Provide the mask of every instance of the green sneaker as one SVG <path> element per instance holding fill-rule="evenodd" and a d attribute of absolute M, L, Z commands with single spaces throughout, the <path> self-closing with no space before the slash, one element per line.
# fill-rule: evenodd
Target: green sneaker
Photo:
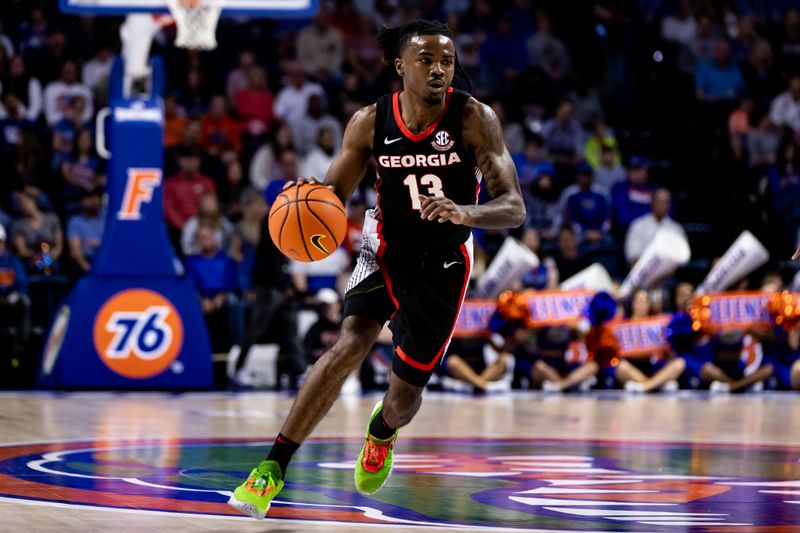
<path fill-rule="evenodd" d="M 375 417 L 382 409 L 382 400 L 374 407 L 368 426 L 364 445 L 356 463 L 354 476 L 356 489 L 362 494 L 371 495 L 381 489 L 388 479 L 392 468 L 393 446 L 398 434 L 399 428 L 390 438 L 383 440 L 372 437 L 369 433 L 369 427 Z"/>
<path fill-rule="evenodd" d="M 228 504 L 243 513 L 258 519 L 264 519 L 270 507 L 271 502 L 284 486 L 284 482 L 281 478 L 281 469 L 277 462 L 269 460 L 261 462 L 250 474 L 247 480 L 236 489 L 228 501 Z"/>

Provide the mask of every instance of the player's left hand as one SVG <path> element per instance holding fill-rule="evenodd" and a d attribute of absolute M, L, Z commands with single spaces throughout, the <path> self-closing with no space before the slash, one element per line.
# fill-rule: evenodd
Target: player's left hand
<path fill-rule="evenodd" d="M 793 261 L 798 259 L 799 257 L 800 259 L 800 248 L 798 248 L 793 255 L 792 258 Z"/>
<path fill-rule="evenodd" d="M 424 220 L 437 220 L 441 223 L 449 221 L 455 224 L 466 224 L 468 218 L 468 214 L 465 208 L 456 204 L 451 200 L 445 197 L 439 197 L 419 195 L 419 199 L 421 203 L 420 217 Z"/>

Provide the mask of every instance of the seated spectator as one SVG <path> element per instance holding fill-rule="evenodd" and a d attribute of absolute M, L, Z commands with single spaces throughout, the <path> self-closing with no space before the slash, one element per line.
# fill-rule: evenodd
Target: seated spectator
<path fill-rule="evenodd" d="M 739 62 L 743 62 L 748 60 L 759 45 L 767 42 L 757 31 L 754 20 L 752 16 L 741 16 L 738 21 L 737 30 L 738 34 L 732 36 L 732 51 L 734 59 Z"/>
<path fill-rule="evenodd" d="M 75 150 L 78 133 L 83 130 L 92 131 L 91 127 L 91 123 L 84 119 L 85 101 L 82 97 L 76 96 L 69 101 L 67 105 L 65 116 L 59 120 L 53 129 L 52 147 L 53 151 L 53 160 L 52 164 L 55 169 L 60 169 L 62 164 L 72 153 Z"/>
<path fill-rule="evenodd" d="M 107 87 L 109 77 L 114 59 L 113 49 L 109 45 L 102 44 L 98 46 L 92 58 L 83 65 L 82 72 L 82 81 L 93 91 L 98 92 Z"/>
<path fill-rule="evenodd" d="M 20 50 L 30 54 L 34 54 L 45 46 L 49 25 L 45 12 L 44 6 L 35 4 L 31 6 L 29 19 L 22 23 L 19 36 Z"/>
<path fill-rule="evenodd" d="M 612 147 L 603 145 L 601 148 L 600 165 L 595 171 L 594 185 L 603 189 L 605 195 L 610 198 L 612 190 L 615 184 L 624 180 L 626 175 L 624 167 L 617 161 L 617 156 L 618 152 Z"/>
<path fill-rule="evenodd" d="M 104 231 L 105 221 L 101 215 L 102 205 L 102 190 L 96 188 L 83 194 L 81 202 L 82 212 L 69 219 L 67 226 L 67 236 L 70 255 L 77 269 L 78 275 L 87 274 L 91 269 L 91 264 L 101 244 Z"/>
<path fill-rule="evenodd" d="M 174 147 L 180 144 L 187 126 L 187 120 L 185 110 L 179 105 L 175 95 L 166 95 L 164 98 L 164 147 L 169 148 Z"/>
<path fill-rule="evenodd" d="M 210 177 L 200 173 L 200 157 L 197 151 L 190 149 L 183 149 L 178 153 L 179 172 L 167 179 L 164 185 L 164 214 L 174 242 L 178 240 L 183 227 L 189 219 L 197 214 L 200 198 L 204 195 L 216 195 L 216 188 Z"/>
<path fill-rule="evenodd" d="M 537 18 L 537 32 L 527 40 L 528 60 L 531 65 L 542 70 L 553 80 L 560 80 L 570 71 L 570 55 L 564 43 L 551 33 L 551 18 L 547 15 L 541 12 Z"/>
<path fill-rule="evenodd" d="M 671 353 L 663 353 L 659 352 L 633 358 L 620 358 L 618 366 L 610 371 L 618 383 L 628 391 L 643 393 L 659 390 L 674 391 L 679 388 L 678 379 L 684 372 L 686 368 L 686 362 L 682 357 L 678 357 Z M 633 293 L 631 299 L 629 320 L 642 320 L 652 315 L 650 296 L 648 290 L 640 289 Z"/>
<path fill-rule="evenodd" d="M 603 189 L 594 185 L 593 180 L 594 174 L 591 166 L 585 163 L 580 163 L 576 169 L 576 184 L 568 187 L 562 192 L 560 203 L 564 223 L 573 224 L 583 242 L 596 242 L 603 240 L 604 232 L 608 229 L 610 214 L 610 202 Z"/>
<path fill-rule="evenodd" d="M 311 76 L 322 82 L 335 78 L 339 75 L 344 58 L 344 39 L 340 30 L 330 24 L 331 10 L 326 3 L 321 3 L 320 9 L 312 24 L 300 31 L 296 38 L 297 60 L 305 66 Z"/>
<path fill-rule="evenodd" d="M 612 225 L 615 231 L 624 236 L 633 220 L 648 213 L 651 207 L 653 187 L 648 182 L 648 171 L 645 160 L 637 155 L 630 158 L 628 167 L 627 180 L 615 184 L 611 191 Z"/>
<path fill-rule="evenodd" d="M 627 232 L 625 240 L 625 258 L 631 265 L 642 255 L 649 243 L 653 241 L 656 234 L 662 228 L 668 229 L 686 237 L 682 226 L 673 220 L 669 215 L 671 207 L 671 193 L 667 190 L 662 188 L 655 191 L 652 196 L 651 212 L 635 219 L 631 224 Z"/>
<path fill-rule="evenodd" d="M 247 71 L 247 85 L 242 89 L 236 92 L 234 99 L 236 111 L 243 133 L 253 138 L 257 138 L 270 132 L 275 116 L 273 110 L 274 106 L 271 93 L 267 84 L 267 73 L 260 67 L 253 67 Z"/>
<path fill-rule="evenodd" d="M 306 155 L 316 146 L 320 131 L 324 128 L 330 129 L 333 135 L 334 149 L 337 153 L 340 149 L 343 132 L 341 124 L 337 119 L 327 112 L 322 96 L 313 93 L 308 100 L 308 107 L 307 114 L 301 119 L 292 125 L 292 130 L 294 137 L 294 144 L 300 155 Z"/>
<path fill-rule="evenodd" d="M 495 100 L 491 103 L 491 107 L 495 114 L 503 129 L 503 137 L 510 154 L 513 156 L 519 154 L 524 148 L 524 142 L 525 136 L 524 131 L 520 123 L 509 119 L 504 103 L 499 100 Z"/>
<path fill-rule="evenodd" d="M 233 159 L 225 165 L 224 174 L 224 179 L 219 182 L 218 187 L 218 198 L 220 201 L 222 211 L 229 220 L 235 221 L 241 218 L 243 210 L 243 200 L 242 195 L 250 188 L 243 173 L 242 166 L 238 159 Z"/>
<path fill-rule="evenodd" d="M 547 289 L 558 289 L 558 275 L 557 268 L 554 261 L 551 257 L 546 257 L 540 261 L 539 265 L 524 275 L 521 281 L 524 288 Z M 524 230 L 521 241 L 530 250 L 540 258 L 542 257 L 541 242 L 538 231 L 532 228 L 528 228 Z"/>
<path fill-rule="evenodd" d="M 603 119 L 595 120 L 591 134 L 585 143 L 583 152 L 586 162 L 596 170 L 602 168 L 602 152 L 604 148 L 613 151 L 613 164 L 617 166 L 621 164 L 621 154 L 620 154 L 617 141 L 612 131 L 608 128 Z"/>
<path fill-rule="evenodd" d="M 28 339 L 30 331 L 30 303 L 28 297 L 28 283 L 26 274 L 21 262 L 7 246 L 7 236 L 5 228 L 0 224 L 0 326 L 13 328 L 14 337 L 18 343 L 24 346 Z"/>
<path fill-rule="evenodd" d="M 322 180 L 325 176 L 336 155 L 335 134 L 330 128 L 325 127 L 319 130 L 317 143 L 313 148 L 303 159 L 301 163 L 299 175 L 306 177 L 315 177 Z"/>
<path fill-rule="evenodd" d="M 235 227 L 221 213 L 218 199 L 215 193 L 207 193 L 199 198 L 196 215 L 188 219 L 183 227 L 181 239 L 181 251 L 186 256 L 201 254 L 200 241 L 198 235 L 200 228 L 205 227 L 212 230 L 217 249 L 222 250 L 228 250 L 235 233 Z"/>
<path fill-rule="evenodd" d="M 747 145 L 748 163 L 751 168 L 763 168 L 776 163 L 776 156 L 780 142 L 781 134 L 777 127 L 773 126 L 770 116 L 767 114 L 760 119 L 749 133 L 747 137 Z"/>
<path fill-rule="evenodd" d="M 741 391 L 750 388 L 754 390 L 762 390 L 764 381 L 768 379 L 773 375 L 774 369 L 773 365 L 763 359 L 763 348 L 760 341 L 754 336 L 739 330 L 732 330 L 728 329 L 720 331 L 712 337 L 711 343 L 712 353 L 711 358 L 702 365 L 700 371 L 701 380 L 710 384 L 708 389 L 713 393 L 724 393 Z"/>
<path fill-rule="evenodd" d="M 228 312 L 228 300 L 238 289 L 237 276 L 235 263 L 225 252 L 221 251 L 217 243 L 215 227 L 203 223 L 197 231 L 197 245 L 198 253 L 185 258 L 184 263 L 187 275 L 193 280 L 197 289 L 214 353 L 227 352 L 230 347 L 230 328 Z"/>
<path fill-rule="evenodd" d="M 564 226 L 559 230 L 557 242 L 558 247 L 553 256 L 559 276 L 560 281 L 564 281 L 589 266 L 585 258 L 580 257 L 575 232 L 568 226 Z"/>
<path fill-rule="evenodd" d="M 481 61 L 479 41 L 476 37 L 470 34 L 461 34 L 456 38 L 457 54 L 461 65 L 473 83 L 472 95 L 481 100 L 485 100 L 491 97 L 497 83 L 497 78 L 495 74 L 488 65 Z"/>
<path fill-rule="evenodd" d="M 674 12 L 664 17 L 661 22 L 661 35 L 663 39 L 683 45 L 688 45 L 696 35 L 697 31 L 697 23 L 691 8 L 690 0 L 677 0 Z"/>
<path fill-rule="evenodd" d="M 578 121 L 574 119 L 574 105 L 571 101 L 563 100 L 558 105 L 555 117 L 544 123 L 542 133 L 549 156 L 557 164 L 557 168 L 561 173 L 562 167 L 571 167 L 577 164 L 583 153 L 583 131 Z"/>
<path fill-rule="evenodd" d="M 769 116 L 773 124 L 781 128 L 786 128 L 796 133 L 800 131 L 800 73 L 796 73 L 789 81 L 787 90 L 776 96 L 771 103 Z"/>
<path fill-rule="evenodd" d="M 252 189 L 246 189 L 242 195 L 243 213 L 242 218 L 235 227 L 236 232 L 231 249 L 231 256 L 237 261 L 240 283 L 243 290 L 251 290 L 252 270 L 254 266 L 255 256 L 261 234 L 261 226 L 267 215 L 268 211 L 263 195 Z"/>
<path fill-rule="evenodd" d="M 752 97 L 755 103 L 756 114 L 761 115 L 768 112 L 773 98 L 778 93 L 785 88 L 785 81 L 780 75 L 775 65 L 772 48 L 768 41 L 764 40 L 757 43 L 746 63 L 741 65 L 746 88 L 746 93 Z"/>
<path fill-rule="evenodd" d="M 535 361 L 531 370 L 531 384 L 533 388 L 540 388 L 545 392 L 563 392 L 588 389 L 596 379 L 593 379 L 599 371 L 599 366 L 589 354 L 585 344 L 577 339 L 575 330 L 566 326 L 552 326 L 539 329 L 536 333 L 538 354 L 539 358 Z"/>
<path fill-rule="evenodd" d="M 278 160 L 281 153 L 285 150 L 294 150 L 292 130 L 290 126 L 283 122 L 279 122 L 276 126 L 270 142 L 264 144 L 257 150 L 252 159 L 250 164 L 249 173 L 250 183 L 259 190 L 262 191 L 266 189 L 267 184 L 271 181 L 278 171 Z"/>
<path fill-rule="evenodd" d="M 696 97 L 699 101 L 707 103 L 719 103 L 732 102 L 744 92 L 744 83 L 740 68 L 731 60 L 730 46 L 725 40 L 718 40 L 715 45 L 713 59 L 699 64 L 695 74 Z"/>
<path fill-rule="evenodd" d="M 518 52 L 526 49 L 528 35 L 515 31 L 510 16 L 506 15 L 497 18 L 496 28 L 488 34 L 482 45 L 480 53 L 483 61 L 507 83 L 514 82 L 528 66 L 528 58 L 526 54 Z M 518 51 L 510 54 L 509 50 Z"/>
<path fill-rule="evenodd" d="M 278 164 L 274 174 L 273 175 L 273 180 L 278 179 L 276 180 L 290 181 L 295 179 L 300 176 L 298 155 L 294 150 L 286 149 L 281 152 L 278 159 Z"/>
<path fill-rule="evenodd" d="M 322 86 L 307 79 L 304 66 L 297 62 L 292 62 L 287 69 L 287 84 L 278 93 L 274 103 L 274 112 L 275 116 L 291 124 L 301 120 L 307 113 L 309 97 L 314 94 L 324 97 Z"/>
<path fill-rule="evenodd" d="M 10 156 L 17 151 L 18 147 L 22 144 L 24 132 L 29 132 L 34 129 L 35 124 L 24 116 L 22 112 L 23 108 L 21 103 L 15 94 L 11 93 L 3 93 L 0 102 L 2 106 L 3 115 L 0 119 L 0 157 L 5 156 Z"/>
<path fill-rule="evenodd" d="M 11 234 L 14 246 L 17 254 L 24 263 L 27 273 L 33 275 L 50 276 L 58 271 L 58 261 L 63 251 L 63 235 L 60 223 L 55 214 L 42 212 L 37 204 L 36 193 L 28 188 L 18 192 L 16 196 L 22 216 L 13 223 Z"/>
<path fill-rule="evenodd" d="M 15 96 L 19 106 L 19 117 L 35 122 L 41 114 L 43 105 L 43 95 L 41 83 L 27 72 L 22 56 L 15 56 L 11 61 L 8 68 L 8 74 L 0 79 L 3 97 L 10 95 Z M 8 117 L 8 111 L 3 101 L 0 105 L 0 118 Z"/>
<path fill-rule="evenodd" d="M 208 107 L 208 85 L 204 79 L 203 74 L 199 67 L 190 67 L 186 72 L 186 81 L 181 91 L 177 93 L 179 103 L 186 111 L 190 115 L 201 114 L 205 113 Z"/>
<path fill-rule="evenodd" d="M 80 82 L 77 77 L 77 67 L 74 61 L 66 61 L 63 65 L 60 79 L 52 82 L 47 85 L 44 92 L 44 106 L 46 122 L 53 127 L 62 119 L 66 117 L 70 103 L 77 97 L 82 98 L 85 104 L 80 119 L 83 124 L 91 119 L 94 113 L 93 104 L 93 98 L 91 90 L 88 86 Z"/>
<path fill-rule="evenodd" d="M 256 57 L 252 50 L 246 49 L 239 52 L 239 59 L 238 66 L 229 72 L 226 83 L 226 95 L 231 102 L 235 102 L 238 93 L 247 89 L 249 73 L 251 69 L 256 68 Z"/>
<path fill-rule="evenodd" d="M 689 75 L 694 74 L 699 64 L 703 63 L 709 60 L 713 57 L 715 43 L 722 37 L 722 33 L 711 17 L 708 13 L 701 13 L 696 17 L 697 25 L 697 29 L 694 36 L 690 38 L 688 42 L 680 48 L 678 63 L 680 70 Z"/>
<path fill-rule="evenodd" d="M 211 98 L 208 112 L 201 118 L 202 130 L 200 142 L 202 148 L 211 156 L 219 156 L 223 151 L 232 150 L 239 154 L 242 148 L 239 126 L 228 114 L 226 101 L 223 95 L 216 95 Z"/>
<path fill-rule="evenodd" d="M 473 338 L 454 338 L 449 346 L 447 354 L 440 368 L 440 374 L 461 381 L 472 386 L 476 393 L 485 393 L 490 388 L 490 384 L 499 381 L 504 378 L 511 363 L 512 357 L 510 353 L 500 351 L 492 361 L 488 361 L 485 355 L 484 348 L 487 343 L 492 343 L 488 339 L 481 337 Z"/>
<path fill-rule="evenodd" d="M 101 160 L 94 155 L 93 136 L 91 131 L 84 129 L 78 132 L 74 148 L 71 155 L 61 164 L 61 173 L 65 183 L 63 192 L 64 202 L 64 210 L 68 216 L 73 214 L 81 208 L 81 199 L 86 191 L 90 191 L 104 184 Z"/>
<path fill-rule="evenodd" d="M 525 141 L 524 148 L 522 152 L 512 156 L 517 172 L 520 185 L 523 188 L 529 188 L 540 172 L 540 166 L 545 165 L 553 166 L 548 161 L 543 139 L 538 135 L 532 134 Z"/>
<path fill-rule="evenodd" d="M 549 240 L 555 237 L 554 221 L 560 220 L 558 198 L 558 192 L 556 188 L 554 176 L 555 172 L 552 165 L 548 164 L 540 166 L 540 173 L 530 188 L 530 195 L 526 195 L 527 218 L 525 227 L 536 229 L 544 240 Z"/>
<path fill-rule="evenodd" d="M 307 365 L 312 365 L 327 351 L 334 346 L 340 335 L 342 318 L 342 305 L 338 293 L 332 289 L 322 289 L 316 295 L 314 300 L 319 318 L 309 329 L 304 338 L 304 344 L 305 360 Z"/>

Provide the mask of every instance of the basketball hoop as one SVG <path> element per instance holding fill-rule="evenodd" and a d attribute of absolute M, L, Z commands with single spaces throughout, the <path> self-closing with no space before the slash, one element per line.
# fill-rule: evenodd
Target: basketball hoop
<path fill-rule="evenodd" d="M 201 50 L 210 50 L 216 48 L 217 44 L 215 36 L 217 25 L 225 0 L 164 0 L 177 26 L 177 36 L 175 42 L 176 47 Z"/>

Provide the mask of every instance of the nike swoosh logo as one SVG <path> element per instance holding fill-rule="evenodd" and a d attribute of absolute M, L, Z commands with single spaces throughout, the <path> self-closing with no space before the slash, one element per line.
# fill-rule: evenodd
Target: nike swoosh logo
<path fill-rule="evenodd" d="M 461 261 L 454 261 L 452 262 L 445 262 L 443 266 L 445 270 L 456 264 L 461 264 Z"/>
<path fill-rule="evenodd" d="M 385 136 L 384 143 L 387 145 L 394 143 L 401 140 L 403 138 L 401 137 L 390 140 L 388 139 L 388 135 L 386 138 Z"/>
<path fill-rule="evenodd" d="M 327 236 L 323 234 L 315 234 L 310 237 L 310 241 L 313 246 L 325 254 L 329 254 L 328 250 L 322 245 L 321 240 Z"/>

